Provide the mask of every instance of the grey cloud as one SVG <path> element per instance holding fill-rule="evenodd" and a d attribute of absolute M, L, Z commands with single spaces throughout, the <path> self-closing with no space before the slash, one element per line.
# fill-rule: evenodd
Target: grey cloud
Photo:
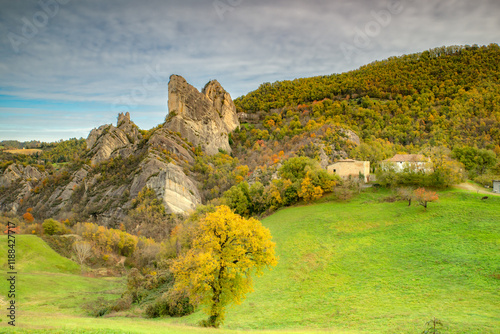
<path fill-rule="evenodd" d="M 199 89 L 211 79 L 218 79 L 234 98 L 256 88 L 263 82 L 343 72 L 373 61 L 397 55 L 421 51 L 437 46 L 453 44 L 487 44 L 500 41 L 499 2 L 494 0 L 472 2 L 464 0 L 433 1 L 401 0 L 354 0 L 348 1 L 306 0 L 243 0 L 231 10 L 219 16 L 212 0 L 166 1 L 155 0 L 147 1 L 72 1 L 59 7 L 59 11 L 36 35 L 20 46 L 19 52 L 14 52 L 7 37 L 10 31 L 20 35 L 24 17 L 31 20 L 34 14 L 41 10 L 38 1 L 0 1 L 0 89 L 5 93 L 23 99 L 43 99 L 82 104 L 95 103 L 99 105 L 99 112 L 93 113 L 93 107 L 89 104 L 89 115 L 105 114 L 107 119 L 116 118 L 116 101 L 141 90 L 149 68 L 158 68 L 162 78 L 157 86 L 150 85 L 145 94 L 131 110 L 133 119 L 136 112 L 146 125 L 162 121 L 166 112 L 166 85 L 170 74 L 180 74 Z M 391 15 L 390 23 L 368 39 L 369 43 L 348 57 L 342 52 L 341 45 L 353 46 L 357 31 L 363 31 L 369 22 L 376 21 L 372 13 L 382 11 L 396 1 L 400 1 L 404 9 L 401 13 Z"/>

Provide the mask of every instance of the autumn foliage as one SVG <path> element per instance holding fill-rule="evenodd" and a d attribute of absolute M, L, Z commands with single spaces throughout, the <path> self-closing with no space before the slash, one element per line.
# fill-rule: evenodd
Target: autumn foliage
<path fill-rule="evenodd" d="M 232 212 L 228 206 L 218 206 L 215 212 L 209 213 L 200 221 L 192 244 L 192 248 L 173 262 L 171 269 L 175 277 L 175 290 L 186 294 L 194 305 L 200 303 L 204 305 L 209 316 L 204 325 L 217 328 L 223 321 L 226 306 L 233 303 L 240 304 L 248 292 L 252 291 L 252 274 L 261 275 L 263 268 L 273 266 L 277 264 L 274 247 L 269 230 L 262 226 L 260 222 L 254 218 L 246 219 Z"/>
<path fill-rule="evenodd" d="M 426 190 L 425 188 L 419 188 L 414 191 L 414 198 L 419 204 L 420 205 L 424 206 L 425 210 L 427 207 L 428 202 L 433 202 L 438 200 L 438 196 L 436 192 Z"/>
<path fill-rule="evenodd" d="M 34 221 L 34 217 L 33 216 L 30 212 L 25 212 L 27 213 L 23 214 L 23 218 L 26 222 L 30 223 Z"/>

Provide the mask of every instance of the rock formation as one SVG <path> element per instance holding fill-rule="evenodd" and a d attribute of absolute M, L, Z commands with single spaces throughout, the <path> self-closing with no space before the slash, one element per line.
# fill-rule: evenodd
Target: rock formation
<path fill-rule="evenodd" d="M 7 188 L 9 189 L 4 195 L 2 200 L 0 200 L 0 208 L 4 211 L 11 211 L 16 213 L 19 206 L 23 199 L 29 197 L 36 184 L 37 184 L 49 175 L 45 172 L 41 172 L 38 168 L 31 166 L 25 166 L 18 164 L 10 164 L 0 177 L 0 188 Z"/>
<path fill-rule="evenodd" d="M 183 213 L 194 209 L 197 205 L 201 203 L 201 198 L 196 185 L 191 179 L 186 176 L 180 167 L 172 163 L 167 163 L 151 157 L 142 163 L 140 169 L 140 173 L 136 174 L 130 188 L 130 193 L 131 197 L 136 197 L 139 192 L 146 186 L 154 190 L 158 197 L 162 199 L 168 213 Z"/>
<path fill-rule="evenodd" d="M 234 104 L 230 96 L 220 85 L 216 80 L 206 84 L 202 94 L 194 87 L 187 83 L 185 79 L 176 75 L 171 75 L 168 87 L 169 98 L 168 99 L 169 115 L 165 124 L 165 127 L 175 132 L 179 132 L 183 138 L 185 138 L 195 146 L 200 145 L 204 152 L 210 155 L 216 154 L 221 150 L 232 152 L 229 143 L 228 133 L 239 127 L 239 123 Z"/>
<path fill-rule="evenodd" d="M 91 163 L 95 165 L 96 164 L 106 160 L 113 156 L 119 155 L 126 156 L 133 153 L 138 143 L 142 137 L 138 130 L 138 128 L 130 119 L 130 115 L 128 112 L 125 114 L 120 113 L 118 117 L 117 128 L 110 124 L 101 126 L 97 129 L 93 129 L 90 133 L 87 139 L 87 147 L 90 151 L 90 155 L 92 156 Z"/>
<path fill-rule="evenodd" d="M 129 112 L 119 114 L 116 126 L 109 124 L 92 130 L 86 140 L 87 152 L 83 158 L 90 158 L 90 164 L 80 164 L 77 169 L 65 170 L 60 174 L 54 171 L 50 175 L 34 167 L 11 164 L 0 177 L 0 188 L 8 190 L 0 193 L 0 208 L 5 211 L 16 211 L 21 204 L 33 206 L 33 211 L 40 218 L 55 218 L 70 217 L 76 213 L 85 219 L 94 219 L 103 225 L 115 227 L 122 221 L 132 205 L 132 201 L 144 187 L 151 187 L 163 202 L 167 213 L 184 213 L 194 209 L 202 201 L 197 182 L 185 173 L 195 161 L 195 148 L 199 145 L 206 154 L 217 154 L 221 149 L 231 153 L 228 134 L 240 125 L 236 112 L 236 108 L 230 96 L 217 81 L 210 81 L 201 92 L 189 84 L 182 77 L 173 75 L 169 84 L 169 115 L 165 123 L 151 130 L 147 136 L 143 136 L 136 125 L 131 121 Z M 122 157 L 107 165 L 103 163 L 117 157 Z"/>
<path fill-rule="evenodd" d="M 6 188 L 11 186 L 14 182 L 23 180 L 37 181 L 47 177 L 47 173 L 41 171 L 35 167 L 29 166 L 25 166 L 18 164 L 10 164 L 4 172 L 0 177 L 0 187 L 4 187 Z"/>

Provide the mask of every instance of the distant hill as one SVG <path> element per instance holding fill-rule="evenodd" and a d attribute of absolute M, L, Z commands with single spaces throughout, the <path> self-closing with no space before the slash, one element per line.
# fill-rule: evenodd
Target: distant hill
<path fill-rule="evenodd" d="M 441 144 L 451 147 L 455 145 L 476 145 L 482 148 L 496 149 L 500 152 L 500 59 L 500 48 L 496 43 L 488 46 L 460 46 L 442 47 L 419 53 L 386 59 L 363 66 L 357 70 L 344 73 L 263 84 L 256 90 L 235 100 L 238 111 L 252 114 L 261 111 L 265 113 L 294 108 L 299 105 L 310 111 L 314 120 L 324 117 L 324 123 L 338 123 L 347 125 L 363 139 L 380 138 L 395 144 L 421 146 L 427 144 L 437 145 Z"/>

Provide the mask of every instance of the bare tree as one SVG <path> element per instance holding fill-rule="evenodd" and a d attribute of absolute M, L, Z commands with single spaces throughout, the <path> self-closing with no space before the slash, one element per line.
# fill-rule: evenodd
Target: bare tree
<path fill-rule="evenodd" d="M 73 248 L 76 254 L 78 262 L 79 262 L 81 266 L 91 255 L 92 253 L 92 248 L 91 244 L 85 241 L 75 241 L 77 242 L 73 243 Z"/>

